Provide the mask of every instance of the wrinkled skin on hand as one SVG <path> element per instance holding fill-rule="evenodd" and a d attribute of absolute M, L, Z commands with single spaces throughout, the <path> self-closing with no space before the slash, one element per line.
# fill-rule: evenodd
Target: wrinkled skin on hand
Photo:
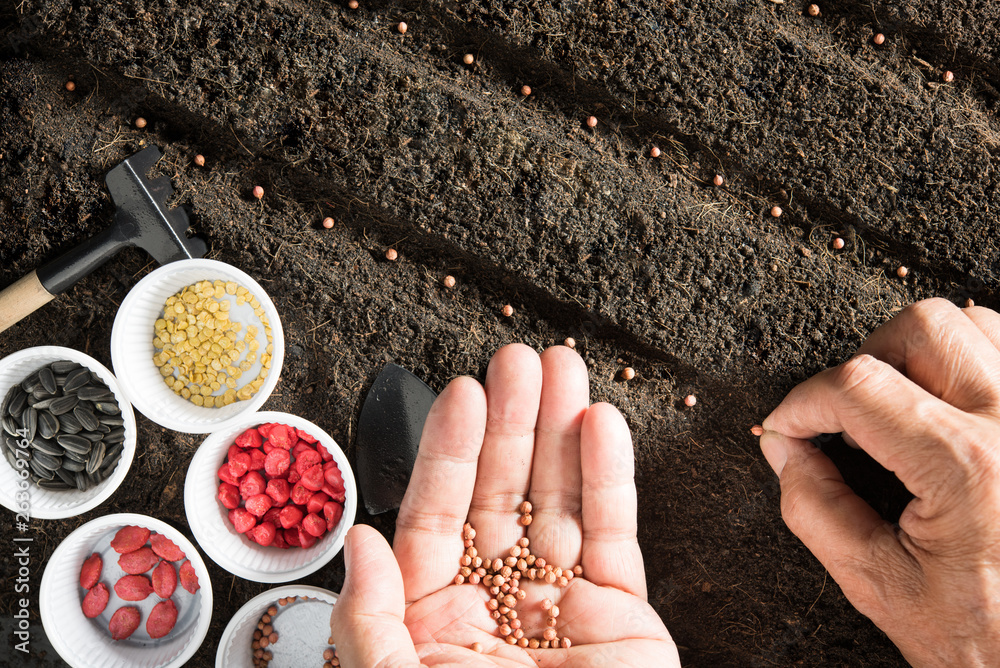
<path fill-rule="evenodd" d="M 780 479 L 782 515 L 788 525 L 829 571 L 853 605 L 883 630 L 913 666 L 996 666 L 1000 658 L 1000 315 L 982 307 L 959 309 L 946 300 L 932 299 L 912 305 L 873 333 L 853 358 L 798 385 L 763 423 L 762 450 Z M 914 497 L 895 526 L 885 521 L 847 487 L 833 463 L 807 440 L 820 434 L 839 432 L 899 477 Z"/>
<path fill-rule="evenodd" d="M 500 349 L 490 363 L 484 388 L 472 378 L 457 378 L 439 396 L 427 418 L 413 474 L 398 516 L 393 553 L 379 533 L 364 525 L 351 528 L 345 546 L 347 580 L 330 621 L 342 666 L 566 666 L 679 666 L 676 648 L 661 620 L 647 602 L 642 558 L 636 538 L 636 494 L 633 478 L 633 454 L 629 429 L 619 412 L 608 404 L 590 405 L 586 367 L 578 354 L 565 347 L 550 348 L 540 356 L 522 344 Z M 483 558 L 505 557 L 521 536 L 528 536 L 532 553 L 564 568 L 582 564 L 584 577 L 572 579 L 565 589 L 533 581 L 523 587 L 529 596 L 515 607 L 528 637 L 540 637 L 546 623 L 539 603 L 548 597 L 560 607 L 557 634 L 573 640 L 570 649 L 530 649 L 506 644 L 485 604 L 491 595 L 483 585 L 453 584 L 464 549 L 462 529 L 467 519 L 477 531 L 475 545 Z M 527 529 L 518 523 L 518 506 L 526 499 L 533 503 L 533 521 Z M 469 648 L 480 642 L 482 654 Z"/>

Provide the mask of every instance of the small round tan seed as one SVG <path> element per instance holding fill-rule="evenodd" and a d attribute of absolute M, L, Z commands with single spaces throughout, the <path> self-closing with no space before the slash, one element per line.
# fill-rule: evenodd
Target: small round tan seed
<path fill-rule="evenodd" d="M 325 217 L 322 222 L 322 226 L 326 229 L 331 229 L 334 227 L 335 223 L 334 219 L 331 217 Z"/>
<path fill-rule="evenodd" d="M 571 337 L 567 337 L 564 342 L 564 346 L 571 348 L 575 348 L 576 344 L 576 343 L 575 339 Z"/>
<path fill-rule="evenodd" d="M 75 84 L 76 83 L 71 80 L 70 80 L 65 83 L 65 89 L 70 92 L 73 92 L 75 89 Z"/>
<path fill-rule="evenodd" d="M 505 317 L 512 317 L 514 312 L 513 307 L 509 304 L 505 304 L 502 309 L 502 312 Z"/>
<path fill-rule="evenodd" d="M 661 155 L 661 151 L 660 150 L 657 146 L 653 146 L 650 150 L 649 155 L 653 158 L 657 158 Z"/>
<path fill-rule="evenodd" d="M 873 42 L 877 45 L 882 45 L 885 41 L 885 35 L 881 33 L 877 33 L 873 38 Z"/>
<path fill-rule="evenodd" d="M 527 85 L 523 85 L 520 90 L 521 95 L 526 97 L 531 95 L 532 91 L 531 87 Z"/>
<path fill-rule="evenodd" d="M 451 288 L 455 287 L 456 283 L 456 279 L 450 275 L 446 275 L 442 280 L 442 284 L 447 288 Z"/>
<path fill-rule="evenodd" d="M 820 14 L 820 9 L 818 5 L 814 4 L 810 4 L 808 7 L 807 12 L 810 16 L 815 17 Z"/>
<path fill-rule="evenodd" d="M 470 53 L 468 53 L 464 55 L 463 60 L 464 64 L 468 65 L 472 65 L 475 61 L 474 55 Z"/>
<path fill-rule="evenodd" d="M 717 187 L 721 187 L 724 183 L 724 179 L 722 175 L 715 175 L 713 179 L 713 184 Z"/>
<path fill-rule="evenodd" d="M 946 83 L 950 83 L 954 81 L 954 76 L 953 72 L 949 71 L 945 71 L 942 75 L 942 80 Z"/>
<path fill-rule="evenodd" d="M 972 298 L 968 298 L 965 303 L 965 308 L 970 308 L 974 306 L 975 304 L 974 300 Z"/>
<path fill-rule="evenodd" d="M 622 370 L 621 375 L 622 379 L 626 381 L 632 380 L 635 376 L 635 370 L 631 367 L 626 367 Z"/>
<path fill-rule="evenodd" d="M 589 116 L 586 120 L 586 125 L 591 128 L 592 128 L 596 127 L 598 123 L 598 119 L 594 116 Z"/>
<path fill-rule="evenodd" d="M 404 34 L 407 32 L 408 28 L 407 24 L 404 22 L 399 22 L 397 26 L 397 29 L 400 34 Z"/>
<path fill-rule="evenodd" d="M 756 424 L 751 427 L 751 432 L 754 436 L 758 436 L 758 437 L 763 435 L 764 431 L 763 426 Z"/>
<path fill-rule="evenodd" d="M 773 206 L 770 211 L 770 215 L 775 218 L 782 216 L 783 210 L 778 206 Z"/>
<path fill-rule="evenodd" d="M 206 163 L 206 158 L 201 154 L 197 154 L 193 159 L 194 164 L 199 167 L 204 167 Z"/>
<path fill-rule="evenodd" d="M 397 260 L 398 256 L 398 252 L 393 248 L 388 248 L 385 252 L 385 256 L 387 260 L 392 261 Z"/>
<path fill-rule="evenodd" d="M 358 9 L 359 5 L 359 4 L 358 0 L 349 0 L 348 5 L 350 9 L 354 10 Z"/>
<path fill-rule="evenodd" d="M 693 407 L 697 403 L 697 399 L 695 395 L 692 394 L 687 396 L 684 400 L 685 405 L 689 407 Z"/>
<path fill-rule="evenodd" d="M 252 191 L 253 197 L 259 200 L 263 198 L 265 192 L 263 187 L 259 185 L 255 185 Z"/>
<path fill-rule="evenodd" d="M 146 127 L 147 123 L 146 119 L 142 117 L 137 117 L 134 122 L 136 128 L 142 129 Z"/>
<path fill-rule="evenodd" d="M 474 642 L 470 647 L 471 650 L 478 653 L 482 653 L 483 649 L 482 643 L 478 642 Z"/>
<path fill-rule="evenodd" d="M 905 278 L 909 272 L 908 268 L 904 266 L 897 267 L 896 273 L 899 278 Z"/>
<path fill-rule="evenodd" d="M 839 250 L 845 247 L 845 240 L 839 237 L 835 237 L 832 243 L 833 248 Z"/>

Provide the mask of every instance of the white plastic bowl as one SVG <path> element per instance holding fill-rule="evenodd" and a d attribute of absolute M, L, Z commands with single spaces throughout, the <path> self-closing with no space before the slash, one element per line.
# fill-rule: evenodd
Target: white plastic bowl
<path fill-rule="evenodd" d="M 280 626 L 281 618 L 280 614 L 275 630 L 279 632 L 279 640 L 274 649 L 276 659 L 271 663 L 272 668 L 280 668 L 284 665 L 295 666 L 318 665 L 329 634 L 329 618 L 338 597 L 336 593 L 317 587 L 302 585 L 288 585 L 263 592 L 241 607 L 229 622 L 220 641 L 216 657 L 216 668 L 231 668 L 235 666 L 251 666 L 253 661 L 251 646 L 254 631 L 260 618 L 271 605 L 276 605 L 279 599 L 294 596 L 312 598 L 324 604 L 324 609 L 317 614 L 309 613 L 310 628 L 292 627 L 291 631 L 301 631 L 294 635 Z M 286 652 L 280 654 L 282 648 L 289 648 Z M 325 627 L 326 635 L 321 632 Z M 301 652 L 303 656 L 295 656 Z"/>
<path fill-rule="evenodd" d="M 262 287 L 246 273 L 228 264 L 213 260 L 193 259 L 169 263 L 151 272 L 132 288 L 120 306 L 113 325 L 111 343 L 112 362 L 124 390 L 139 411 L 161 426 L 184 433 L 208 433 L 226 429 L 260 408 L 270 395 L 279 379 L 284 353 L 284 338 L 279 316 L 275 306 Z M 264 310 L 272 330 L 273 349 L 271 366 L 264 384 L 249 400 L 236 402 L 227 406 L 209 408 L 198 406 L 177 395 L 164 384 L 162 375 L 153 360 L 154 323 L 161 316 L 167 298 L 201 280 L 233 281 L 246 288 L 257 298 Z M 231 320 L 258 326 L 258 339 L 262 351 L 268 343 L 264 331 L 249 305 L 237 308 L 234 303 L 230 313 Z M 243 375 L 241 386 L 256 377 L 261 364 L 259 358 L 252 369 Z"/>
<path fill-rule="evenodd" d="M 313 573 L 333 559 L 343 546 L 345 534 L 354 523 L 358 497 L 354 475 L 346 456 L 331 436 L 314 424 L 303 418 L 283 412 L 260 412 L 241 416 L 239 421 L 211 434 L 201 445 L 190 463 L 184 486 L 185 510 L 189 525 L 196 539 L 209 557 L 226 570 L 240 577 L 257 582 L 270 583 L 289 582 Z M 343 515 L 337 527 L 323 535 L 312 547 L 282 549 L 274 547 L 262 547 L 236 531 L 228 519 L 228 511 L 217 499 L 219 481 L 216 474 L 227 458 L 229 448 L 244 430 L 266 423 L 282 423 L 303 430 L 318 440 L 333 457 L 343 476 L 346 496 Z"/>
<path fill-rule="evenodd" d="M 46 635 L 60 656 L 74 668 L 171 668 L 182 666 L 197 652 L 209 629 L 213 605 L 212 587 L 206 566 L 194 545 L 172 526 L 154 518 L 137 514 L 114 514 L 101 517 L 79 527 L 58 546 L 49 559 L 42 577 L 39 595 L 41 618 Z M 109 545 L 119 528 L 137 524 L 164 535 L 179 547 L 194 567 L 201 588 L 192 595 L 179 584 L 172 597 L 178 609 L 178 619 L 172 631 L 161 639 L 150 639 L 144 627 L 150 611 L 161 599 L 154 593 L 143 601 L 123 603 L 114 592 L 113 585 L 123 573 L 117 562 L 118 555 Z M 79 582 L 82 563 L 94 552 L 101 553 L 104 564 L 101 579 L 111 593 L 110 601 L 102 614 L 94 619 L 85 618 L 81 606 L 83 595 Z M 112 641 L 108 628 L 109 617 L 123 604 L 139 607 L 142 613 L 141 625 L 128 639 Z"/>
<path fill-rule="evenodd" d="M 70 490 L 50 490 L 39 487 L 27 480 L 29 496 L 24 509 L 18 502 L 22 479 L 6 460 L 0 460 L 0 504 L 15 512 L 26 510 L 29 517 L 43 519 L 63 519 L 79 515 L 94 508 L 111 496 L 123 482 L 132 463 L 136 448 L 137 428 L 132 408 L 114 375 L 95 359 L 74 349 L 55 346 L 40 346 L 21 350 L 0 360 L 0 400 L 13 386 L 38 369 L 58 360 L 69 360 L 85 366 L 98 376 L 115 395 L 124 422 L 125 436 L 123 451 L 114 471 L 102 482 L 86 491 Z"/>

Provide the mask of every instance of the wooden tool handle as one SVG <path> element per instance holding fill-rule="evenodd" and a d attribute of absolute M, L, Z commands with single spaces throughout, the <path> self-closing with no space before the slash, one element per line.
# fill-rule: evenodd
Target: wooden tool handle
<path fill-rule="evenodd" d="M 33 271 L 5 289 L 0 294 L 0 332 L 5 330 L 53 299 L 54 295 L 48 292 L 41 283 L 35 270 Z"/>

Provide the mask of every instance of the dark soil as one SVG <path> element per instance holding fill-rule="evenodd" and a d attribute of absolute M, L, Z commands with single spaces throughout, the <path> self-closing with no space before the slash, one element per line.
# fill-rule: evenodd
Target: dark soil
<path fill-rule="evenodd" d="M 439 391 L 456 374 L 482 375 L 493 351 L 515 340 L 541 349 L 573 336 L 592 373 L 592 398 L 617 404 L 634 430 L 642 542 L 651 598 L 690 666 L 904 666 L 886 637 L 847 603 L 838 587 L 780 521 L 777 484 L 749 431 L 798 381 L 849 356 L 871 330 L 912 300 L 936 295 L 996 307 L 1000 273 L 998 72 L 1000 5 L 936 0 L 837 2 L 812 19 L 796 1 L 712 1 L 363 0 L 360 10 L 315 0 L 178 3 L 167 0 L 2 0 L 0 21 L 0 285 L 6 285 L 107 226 L 114 210 L 102 180 L 108 169 L 149 143 L 164 149 L 157 171 L 169 177 L 214 258 L 240 266 L 263 284 L 279 308 L 288 344 L 281 382 L 266 406 L 317 421 L 351 454 L 359 407 L 376 373 L 388 360 L 411 369 Z M 43 343 L 77 347 L 110 366 L 109 339 L 117 305 L 154 263 L 143 251 L 129 250 L 2 335 L 0 355 Z M 72 521 L 35 521 L 34 587 L 40 582 L 45 559 L 68 533 L 94 516 L 137 511 L 161 518 L 188 534 L 181 493 L 186 467 L 202 437 L 169 432 L 140 416 L 139 450 L 128 480 L 106 504 Z M 233 577 L 209 562 L 216 603 L 211 630 L 192 666 L 211 666 L 225 623 L 246 600 L 269 587 Z M 889 517 L 904 498 L 857 458 L 844 461 L 859 489 Z M 305 582 L 339 591 L 344 569 L 340 557 Z M 17 601 L 11 585 L 0 592 L 0 613 L 9 621 Z M 394 517 L 357 517 L 391 535 Z M 48 665 L 53 658 L 26 661 L 5 650 L 7 665 Z M 35 655 L 45 650 L 33 597 Z M 268 191 L 260 203 L 248 195 L 255 183 Z M 618 380 L 624 365 L 637 369 L 634 381 Z M 15 567 L 4 549 L 4 582 Z M 390 245 L 401 253 L 396 263 L 383 259 Z M 440 284 L 447 273 L 459 281 L 450 291 Z M 319 226 L 327 214 L 338 222 L 331 231 Z"/>

